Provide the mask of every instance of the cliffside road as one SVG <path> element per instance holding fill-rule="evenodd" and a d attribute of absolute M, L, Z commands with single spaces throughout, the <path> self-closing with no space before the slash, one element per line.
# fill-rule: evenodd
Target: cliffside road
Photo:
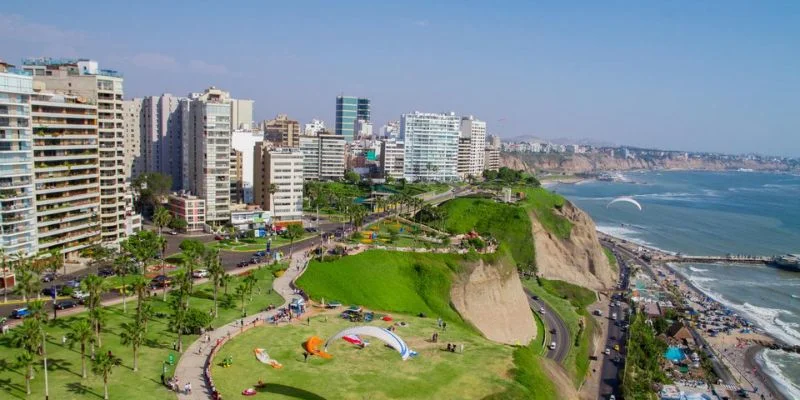
<path fill-rule="evenodd" d="M 621 327 L 627 324 L 628 306 L 625 302 L 612 299 L 604 318 L 610 318 L 606 343 L 606 347 L 601 350 L 608 349 L 609 353 L 604 355 L 601 370 L 601 378 L 599 388 L 599 398 L 604 399 L 609 398 L 612 394 L 617 398 L 622 398 L 621 382 L 621 374 L 624 368 L 626 350 L 627 336 Z M 614 252 L 619 268 L 620 290 L 626 290 L 628 286 L 628 267 L 626 259 L 619 254 L 615 247 L 605 244 Z M 620 347 L 618 351 L 614 349 L 615 345 Z M 617 319 L 611 318 L 616 313 Z"/>
<path fill-rule="evenodd" d="M 540 315 L 544 323 L 546 340 L 544 345 L 548 346 L 548 351 L 546 357 L 554 360 L 560 364 L 568 355 L 571 344 L 570 336 L 567 326 L 549 306 L 542 301 L 533 299 L 533 293 L 525 288 L 526 295 L 531 309 Z M 556 343 L 555 349 L 549 348 L 551 341 Z M 540 311 L 543 307 L 545 311 L 542 315 Z M 551 333 L 555 330 L 555 334 Z"/>

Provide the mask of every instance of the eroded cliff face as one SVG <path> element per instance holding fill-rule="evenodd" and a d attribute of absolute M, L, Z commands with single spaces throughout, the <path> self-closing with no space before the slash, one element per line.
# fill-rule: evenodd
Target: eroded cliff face
<path fill-rule="evenodd" d="M 536 252 L 536 262 L 539 273 L 543 278 L 561 280 L 595 290 L 599 290 L 613 287 L 615 280 L 615 274 L 609 265 L 608 260 L 599 243 L 594 222 L 586 213 L 566 201 L 563 207 L 559 210 L 553 210 L 570 220 L 573 225 L 569 239 L 563 239 L 545 230 L 536 217 L 531 215 L 532 228 Z"/>
<path fill-rule="evenodd" d="M 479 261 L 467 267 L 467 271 L 459 275 L 451 288 L 451 300 L 456 310 L 488 339 L 500 343 L 518 345 L 526 345 L 537 336 L 536 325 L 518 274 L 513 267 L 489 264 Z"/>

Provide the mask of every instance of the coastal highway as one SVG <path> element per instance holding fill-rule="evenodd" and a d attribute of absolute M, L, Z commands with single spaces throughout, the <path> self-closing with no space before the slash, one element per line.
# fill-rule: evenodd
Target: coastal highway
<path fill-rule="evenodd" d="M 571 344 L 569 332 L 565 323 L 545 302 L 533 299 L 534 294 L 527 289 L 525 289 L 530 308 L 541 316 L 544 323 L 545 331 L 545 346 L 548 346 L 546 357 L 554 360 L 559 363 L 563 361 L 569 353 L 569 349 Z M 556 347 L 554 350 L 549 348 L 550 342 L 556 342 Z M 540 313 L 541 308 L 545 308 L 545 314 Z M 555 334 L 552 333 L 555 328 Z"/>
<path fill-rule="evenodd" d="M 609 355 L 602 354 L 603 360 L 601 370 L 601 378 L 599 388 L 600 399 L 608 399 L 612 394 L 618 399 L 622 398 L 621 382 L 621 375 L 624 368 L 627 339 L 626 333 L 622 329 L 622 325 L 626 324 L 628 304 L 623 301 L 619 301 L 619 306 L 614 306 L 615 301 L 613 297 L 603 318 L 609 318 L 609 324 L 605 347 L 600 350 L 610 349 Z M 627 260 L 618 253 L 615 247 L 606 245 L 615 255 L 619 269 L 620 290 L 627 290 L 629 281 L 629 271 Z M 617 313 L 617 320 L 611 320 L 612 313 Z M 613 345 L 619 345 L 619 351 L 614 350 Z"/>

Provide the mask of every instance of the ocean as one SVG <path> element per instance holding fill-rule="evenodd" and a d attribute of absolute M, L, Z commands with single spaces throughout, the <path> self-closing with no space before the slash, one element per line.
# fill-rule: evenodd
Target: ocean
<path fill-rule="evenodd" d="M 589 213 L 603 232 L 667 251 L 689 255 L 716 255 L 735 254 L 769 256 L 790 253 L 800 253 L 800 176 L 780 174 L 741 172 L 718 172 L 648 171 L 623 173 L 624 182 L 585 181 L 575 184 L 557 184 L 550 187 Z M 678 271 L 707 294 L 745 316 L 782 341 L 800 346 L 800 274 L 766 266 L 718 264 L 678 264 Z M 791 398 L 800 398 L 800 355 L 765 350 L 760 360 Z M 609 201 L 620 196 L 631 196 L 642 205 L 642 212 L 630 203 L 617 203 L 608 207 Z"/>

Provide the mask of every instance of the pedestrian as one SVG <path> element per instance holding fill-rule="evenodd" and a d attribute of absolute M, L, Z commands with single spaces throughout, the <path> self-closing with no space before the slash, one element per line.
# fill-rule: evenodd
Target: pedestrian
<path fill-rule="evenodd" d="M 310 318 L 311 317 L 307 318 L 307 325 L 310 326 Z"/>
<path fill-rule="evenodd" d="M 173 341 L 172 348 L 173 346 L 173 350 L 177 350 L 177 342 Z"/>
<path fill-rule="evenodd" d="M 165 375 L 162 371 L 160 378 L 161 378 L 161 382 L 163 386 L 164 385 L 166 384 L 165 379 Z"/>
<path fill-rule="evenodd" d="M 443 321 L 442 320 L 440 316 L 437 320 L 437 325 L 440 329 L 442 326 Z"/>
<path fill-rule="evenodd" d="M 187 382 L 184 386 L 184 391 L 186 395 L 190 394 L 191 390 L 191 386 L 189 382 Z"/>
<path fill-rule="evenodd" d="M 307 361 L 309 354 L 308 352 L 304 352 L 303 354 L 304 358 L 304 362 L 308 363 L 307 362 Z"/>
<path fill-rule="evenodd" d="M 62 341 L 61 339 L 62 345 L 65 345 L 67 340 L 67 337 L 64 335 L 62 335 Z"/>
<path fill-rule="evenodd" d="M 445 330 L 446 330 L 447 324 L 448 323 L 444 322 L 442 324 L 442 329 Z"/>

